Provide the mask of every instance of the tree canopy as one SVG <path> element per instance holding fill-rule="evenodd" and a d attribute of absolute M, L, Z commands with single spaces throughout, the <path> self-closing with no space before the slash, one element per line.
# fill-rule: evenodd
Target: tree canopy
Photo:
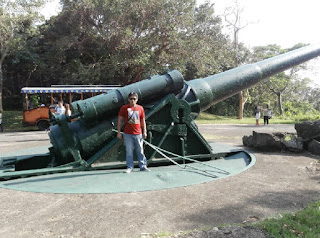
<path fill-rule="evenodd" d="M 206 4 L 196 8 L 195 0 L 181 1 L 168 0 L 164 1 L 150 0 L 137 1 L 127 0 L 101 0 L 97 1 L 84 1 L 80 2 L 64 1 L 62 13 L 53 18 L 41 27 L 42 38 L 38 44 L 43 50 L 42 58 L 47 68 L 45 72 L 49 73 L 44 77 L 56 80 L 56 83 L 89 84 L 100 84 L 115 83 L 123 85 L 135 82 L 154 74 L 157 74 L 169 69 L 176 69 L 185 72 L 191 68 L 195 71 L 187 74 L 194 77 L 207 74 L 221 72 L 224 67 L 230 67 L 225 59 L 232 58 L 229 50 L 230 44 L 227 37 L 221 33 L 220 17 L 214 16 L 214 10 L 212 5 Z"/>
<path fill-rule="evenodd" d="M 24 51 L 27 36 L 32 35 L 36 29 L 35 25 L 36 21 L 40 20 L 41 18 L 38 13 L 39 8 L 43 5 L 44 1 L 42 0 L 26 1 L 28 0 L 17 0 L 13 1 L 9 0 L 0 0 L 0 111 L 2 111 L 2 96 L 4 76 L 3 75 L 3 65 L 7 57 L 14 54 L 18 50 Z"/>
<path fill-rule="evenodd" d="M 195 0 L 84 0 L 78 1 L 62 0 L 62 11 L 45 22 L 38 13 L 38 8 L 42 6 L 42 0 L 32 1 L 18 0 L 14 1 L 0 0 L 1 4 L 0 11 L 0 89 L 4 88 L 4 108 L 21 108 L 21 102 L 20 89 L 25 86 L 49 86 L 53 84 L 83 84 L 88 85 L 115 84 L 126 85 L 172 69 L 176 69 L 182 72 L 186 80 L 209 76 L 236 67 L 236 62 L 240 65 L 265 59 L 290 50 L 274 45 L 256 47 L 251 50 L 239 43 L 237 49 L 233 48 L 233 43 L 229 36 L 223 33 L 221 18 L 214 12 L 214 4 L 207 3 L 197 6 Z M 247 109 L 248 113 L 256 102 L 264 103 L 268 102 L 274 108 L 283 106 L 279 113 L 297 113 L 293 108 L 301 108 L 308 110 L 307 105 L 319 109 L 319 102 L 313 99 L 313 95 L 319 95 L 319 90 L 308 90 L 308 79 L 299 78 L 296 73 L 299 67 L 287 73 L 282 73 L 249 90 L 249 96 Z M 237 97 L 232 97 L 214 107 L 211 111 L 236 115 L 238 102 Z M 294 92 L 296 100 L 289 97 L 290 92 Z M 279 91 L 282 97 L 279 103 Z M 2 108 L 0 93 L 0 111 Z M 302 90 L 305 96 L 301 98 Z M 287 100 L 291 100 L 291 106 Z"/>
<path fill-rule="evenodd" d="M 306 68 L 306 64 L 302 64 L 273 76 L 266 80 L 251 88 L 249 91 L 251 98 L 251 104 L 247 105 L 252 109 L 247 111 L 253 111 L 253 107 L 259 103 L 263 104 L 267 104 L 273 108 L 274 113 L 280 115 L 285 115 L 287 116 L 306 113 L 312 111 L 312 107 L 311 104 L 314 103 L 310 96 L 311 89 L 309 85 L 311 79 L 301 77 L 298 72 Z M 251 59 L 252 62 L 256 62 L 268 58 L 305 46 L 305 44 L 298 44 L 288 49 L 283 49 L 277 45 L 271 45 L 258 47 L 254 47 Z M 309 104 L 309 106 L 305 105 Z"/>

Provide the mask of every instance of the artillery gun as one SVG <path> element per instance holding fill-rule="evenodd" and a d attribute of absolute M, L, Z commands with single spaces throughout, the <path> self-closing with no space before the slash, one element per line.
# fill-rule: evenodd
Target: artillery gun
<path fill-rule="evenodd" d="M 148 145 L 145 149 L 145 154 L 149 165 L 159 165 L 166 162 L 161 151 L 166 151 L 172 156 L 175 163 L 186 159 L 203 161 L 216 159 L 245 151 L 227 152 L 219 152 L 213 151 L 210 145 L 199 132 L 194 121 L 198 116 L 200 112 L 205 110 L 214 104 L 253 86 L 254 85 L 271 76 L 314 58 L 320 55 L 320 45 L 310 45 L 266 60 L 236 68 L 228 71 L 204 78 L 191 80 L 186 82 L 179 71 L 174 70 L 164 75 L 158 75 L 142 81 L 81 101 L 72 102 L 73 113 L 70 117 L 65 115 L 52 117 L 49 135 L 52 144 L 48 153 L 34 156 L 16 157 L 3 157 L 0 161 L 0 179 L 5 180 L 36 175 L 85 170 L 121 168 L 125 166 L 125 148 L 117 138 L 117 114 L 121 106 L 127 103 L 129 92 L 137 92 L 139 97 L 139 103 L 145 107 L 148 136 L 146 140 Z M 102 162 L 99 167 L 93 165 L 98 161 Z"/>

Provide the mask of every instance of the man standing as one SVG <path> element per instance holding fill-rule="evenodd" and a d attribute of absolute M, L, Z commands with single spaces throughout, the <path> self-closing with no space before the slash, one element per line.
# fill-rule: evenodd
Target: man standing
<path fill-rule="evenodd" d="M 133 150 L 135 149 L 137 154 L 140 170 L 141 171 L 150 171 L 147 167 L 147 161 L 143 149 L 143 139 L 146 139 L 147 135 L 145 119 L 145 115 L 143 107 L 137 104 L 138 98 L 138 94 L 132 91 L 128 96 L 128 100 L 129 104 L 123 105 L 119 111 L 117 128 L 118 130 L 117 137 L 122 140 L 121 128 L 124 121 L 124 128 L 123 137 L 126 148 L 126 158 L 127 168 L 126 172 L 131 173 L 134 167 L 133 156 Z"/>

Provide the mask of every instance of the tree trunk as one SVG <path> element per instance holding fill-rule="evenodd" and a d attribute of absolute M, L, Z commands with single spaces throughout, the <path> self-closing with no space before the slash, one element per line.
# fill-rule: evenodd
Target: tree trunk
<path fill-rule="evenodd" d="M 239 94 L 239 110 L 238 119 L 243 119 L 243 117 L 244 105 L 246 104 L 248 97 L 248 91 L 246 90 L 242 91 Z"/>
<path fill-rule="evenodd" d="M 4 111 L 3 110 L 2 98 L 3 86 L 3 77 L 2 64 L 0 64 L 0 112 Z"/>
<path fill-rule="evenodd" d="M 239 94 L 239 106 L 238 119 L 243 119 L 243 97 L 242 90 Z"/>
<path fill-rule="evenodd" d="M 7 55 L 7 53 L 9 50 L 9 46 L 7 45 L 1 53 L 0 64 L 0 112 L 3 112 L 3 103 L 2 99 L 3 97 L 2 98 L 3 92 L 3 72 L 2 67 L 4 60 Z"/>
<path fill-rule="evenodd" d="M 277 93 L 278 99 L 278 106 L 280 115 L 283 115 L 282 98 L 282 96 L 281 92 L 279 92 Z"/>

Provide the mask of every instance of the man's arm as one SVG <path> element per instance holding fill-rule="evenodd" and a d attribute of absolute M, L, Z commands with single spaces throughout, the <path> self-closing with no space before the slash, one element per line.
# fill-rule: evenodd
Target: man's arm
<path fill-rule="evenodd" d="M 118 116 L 117 128 L 118 132 L 117 133 L 117 137 L 118 139 L 122 139 L 121 130 L 123 119 L 123 117 L 122 116 Z"/>
<path fill-rule="evenodd" d="M 146 139 L 147 137 L 147 132 L 145 118 L 144 118 L 140 121 L 143 134 L 142 132 L 143 135 L 143 138 Z"/>

